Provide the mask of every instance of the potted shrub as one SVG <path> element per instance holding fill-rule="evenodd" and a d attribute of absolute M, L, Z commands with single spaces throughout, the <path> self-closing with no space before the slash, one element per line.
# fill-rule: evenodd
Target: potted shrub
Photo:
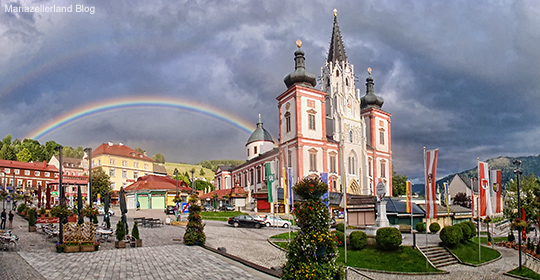
<path fill-rule="evenodd" d="M 41 208 L 39 211 L 40 216 L 41 218 L 45 218 L 46 210 L 45 208 Z"/>
<path fill-rule="evenodd" d="M 126 234 L 125 231 L 124 224 L 120 219 L 117 224 L 115 233 L 116 237 L 115 247 L 118 248 L 125 248 L 126 246 L 125 241 L 124 239 Z"/>
<path fill-rule="evenodd" d="M 56 252 L 58 253 L 62 253 L 64 248 L 64 244 L 57 242 L 56 245 Z"/>
<path fill-rule="evenodd" d="M 97 250 L 98 252 L 99 248 L 100 243 L 96 241 L 95 243 L 94 241 L 94 248 L 96 252 Z"/>
<path fill-rule="evenodd" d="M 140 236 L 137 223 L 134 223 L 131 234 L 133 239 L 135 239 L 136 243 L 136 247 L 142 247 L 142 239 L 140 239 Z"/>
<path fill-rule="evenodd" d="M 29 232 L 35 232 L 36 230 L 36 213 L 34 208 L 30 208 L 28 211 L 29 220 L 28 221 L 29 228 Z"/>

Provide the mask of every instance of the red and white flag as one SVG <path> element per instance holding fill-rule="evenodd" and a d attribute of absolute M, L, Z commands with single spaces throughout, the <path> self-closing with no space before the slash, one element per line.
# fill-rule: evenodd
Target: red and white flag
<path fill-rule="evenodd" d="M 433 150 L 425 151 L 424 157 L 425 171 L 426 204 L 427 218 L 437 218 L 436 197 L 436 176 L 438 153 L 438 149 Z"/>
<path fill-rule="evenodd" d="M 491 200 L 491 195 L 489 179 L 489 172 L 488 163 L 479 161 L 478 164 L 478 175 L 480 195 L 480 216 L 490 216 L 494 213 L 492 211 Z"/>
<path fill-rule="evenodd" d="M 491 180 L 493 188 L 492 187 L 493 192 L 491 193 L 494 195 L 494 199 L 491 200 L 494 201 L 495 210 L 495 213 L 502 213 L 502 209 L 501 188 L 502 190 L 501 184 L 501 180 L 502 174 L 501 170 L 492 170 L 491 173 Z"/>

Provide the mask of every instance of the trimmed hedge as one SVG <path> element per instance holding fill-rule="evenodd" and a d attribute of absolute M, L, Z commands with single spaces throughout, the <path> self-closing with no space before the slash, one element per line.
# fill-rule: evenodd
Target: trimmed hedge
<path fill-rule="evenodd" d="M 336 231 L 343 232 L 344 232 L 345 226 L 343 223 L 338 223 L 336 226 Z"/>
<path fill-rule="evenodd" d="M 470 228 L 467 224 L 463 223 L 460 223 L 453 226 L 455 226 L 460 227 L 462 231 L 462 237 L 461 242 L 464 243 L 472 238 L 475 235 L 472 235 L 472 232 Z"/>
<path fill-rule="evenodd" d="M 364 248 L 367 242 L 367 236 L 365 232 L 361 231 L 354 231 L 350 233 L 349 238 L 352 249 L 356 250 L 360 250 Z"/>
<path fill-rule="evenodd" d="M 441 230 L 440 234 L 440 238 L 444 245 L 448 246 L 449 247 L 453 247 L 459 243 L 462 239 L 463 237 L 463 233 L 460 226 L 446 226 Z"/>
<path fill-rule="evenodd" d="M 465 221 L 467 222 L 463 222 L 462 224 L 468 225 L 471 230 L 471 235 L 470 239 L 471 238 L 477 235 L 477 230 L 476 226 L 473 222 L 469 221 Z"/>
<path fill-rule="evenodd" d="M 394 250 L 398 249 L 402 242 L 402 235 L 399 229 L 391 227 L 386 227 L 382 228 L 379 228 L 376 233 L 376 240 L 378 245 L 384 250 Z"/>
<path fill-rule="evenodd" d="M 431 223 L 429 227 L 430 232 L 435 233 L 436 233 L 441 229 L 440 225 L 436 222 L 432 223 Z"/>
<path fill-rule="evenodd" d="M 415 229 L 419 232 L 425 232 L 426 230 L 426 223 L 417 223 L 415 227 Z"/>

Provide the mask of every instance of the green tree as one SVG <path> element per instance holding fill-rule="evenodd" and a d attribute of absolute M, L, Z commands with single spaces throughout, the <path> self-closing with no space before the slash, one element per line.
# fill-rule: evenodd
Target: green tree
<path fill-rule="evenodd" d="M 24 139 L 21 145 L 23 149 L 27 149 L 30 153 L 32 157 L 30 161 L 40 162 L 45 161 L 43 160 L 48 161 L 48 159 L 44 159 L 43 156 L 43 148 L 39 142 L 39 141 L 31 139 Z"/>
<path fill-rule="evenodd" d="M 59 151 L 55 149 L 57 148 L 59 144 L 54 141 L 48 141 L 45 144 L 44 148 L 43 146 L 43 156 L 45 161 L 50 161 L 53 155 L 58 155 L 59 153 Z"/>
<path fill-rule="evenodd" d="M 97 168 L 99 169 L 94 169 L 92 173 L 92 201 L 96 201 L 97 199 L 97 194 L 99 193 L 101 197 L 104 197 L 108 192 L 109 194 L 111 190 L 110 185 L 111 184 L 109 175 L 104 172 L 102 168 Z"/>
<path fill-rule="evenodd" d="M 30 162 L 32 159 L 32 154 L 27 148 L 23 148 L 16 156 L 18 161 L 23 162 Z"/>
<path fill-rule="evenodd" d="M 520 188 L 521 206 L 524 206 L 527 221 L 536 223 L 539 211 L 540 211 L 540 180 L 533 174 L 528 176 L 520 177 Z M 511 220 L 521 217 L 521 212 L 517 206 L 517 182 L 512 180 L 509 184 L 503 211 L 505 217 Z"/>
<path fill-rule="evenodd" d="M 199 174 L 200 176 L 204 176 L 205 174 L 204 170 L 202 169 L 204 168 L 201 168 Z"/>
<path fill-rule="evenodd" d="M 9 135 L 6 135 L 2 141 L 3 144 L 9 146 L 11 146 L 12 140 L 12 136 L 8 134 Z"/>
<path fill-rule="evenodd" d="M 16 154 L 14 152 L 12 147 L 8 145 L 4 144 L 0 150 L 0 159 L 9 160 L 13 161 L 16 160 L 17 160 Z"/>
<path fill-rule="evenodd" d="M 134 150 L 142 154 L 145 152 L 142 148 L 138 147 Z"/>
<path fill-rule="evenodd" d="M 153 159 L 158 163 L 163 163 L 167 162 L 165 161 L 165 157 L 160 153 L 158 153 L 151 158 Z"/>
<path fill-rule="evenodd" d="M 397 175 L 397 174 L 394 169 L 393 171 L 392 169 L 392 188 L 393 196 L 397 196 L 406 195 L 406 183 L 408 179 L 409 178 L 405 175 Z"/>

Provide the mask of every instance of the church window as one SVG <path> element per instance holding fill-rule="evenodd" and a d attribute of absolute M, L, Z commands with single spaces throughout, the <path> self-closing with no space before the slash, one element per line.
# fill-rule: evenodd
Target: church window
<path fill-rule="evenodd" d="M 291 115 L 288 111 L 285 115 L 286 131 L 287 133 L 291 131 L 291 119 L 290 115 Z"/>
<path fill-rule="evenodd" d="M 349 86 L 349 80 L 347 77 L 345 81 L 346 82 L 346 86 Z"/>
<path fill-rule="evenodd" d="M 385 166 L 385 162 L 381 162 L 381 169 L 380 174 L 381 172 L 381 178 L 386 178 Z"/>
<path fill-rule="evenodd" d="M 349 139 L 352 144 L 353 142 L 353 132 L 351 131 L 349 131 Z"/>
<path fill-rule="evenodd" d="M 292 167 L 292 151 L 288 151 L 287 165 L 288 167 Z"/>
<path fill-rule="evenodd" d="M 368 176 L 371 177 L 372 175 L 372 163 L 370 159 L 368 162 Z"/>
<path fill-rule="evenodd" d="M 252 185 L 254 181 L 254 174 L 253 169 L 250 169 L 250 174 L 249 179 L 250 177 L 249 181 L 249 185 Z"/>
<path fill-rule="evenodd" d="M 350 156 L 348 160 L 349 164 L 349 174 L 354 174 L 352 175 L 356 174 L 355 170 L 356 166 L 356 158 L 354 156 Z"/>
<path fill-rule="evenodd" d="M 254 155 L 258 154 L 257 153 L 257 146 L 255 146 L 254 149 Z"/>
<path fill-rule="evenodd" d="M 249 158 L 250 153 L 250 149 L 248 147 L 247 151 L 247 155 Z"/>
<path fill-rule="evenodd" d="M 317 172 L 317 156 L 316 152 L 310 152 L 309 158 L 310 168 L 310 172 Z"/>
<path fill-rule="evenodd" d="M 314 130 L 316 129 L 315 122 L 315 115 L 313 114 L 308 114 L 308 126 L 310 130 Z"/>
<path fill-rule="evenodd" d="M 258 166 L 256 172 L 257 179 L 257 183 L 261 183 L 261 168 L 262 167 Z"/>
<path fill-rule="evenodd" d="M 339 70 L 336 70 L 336 76 L 339 77 L 340 73 L 339 74 Z"/>
<path fill-rule="evenodd" d="M 247 177 L 248 176 L 246 171 L 244 174 L 244 182 L 243 182 L 245 187 L 246 185 L 247 187 L 247 180 L 248 182 Z"/>
<path fill-rule="evenodd" d="M 336 156 L 332 155 L 330 157 L 330 171 L 328 172 L 332 173 L 336 173 Z"/>
<path fill-rule="evenodd" d="M 379 137 L 380 139 L 380 143 L 381 145 L 385 145 L 385 134 L 383 130 L 381 130 L 380 133 Z"/>

